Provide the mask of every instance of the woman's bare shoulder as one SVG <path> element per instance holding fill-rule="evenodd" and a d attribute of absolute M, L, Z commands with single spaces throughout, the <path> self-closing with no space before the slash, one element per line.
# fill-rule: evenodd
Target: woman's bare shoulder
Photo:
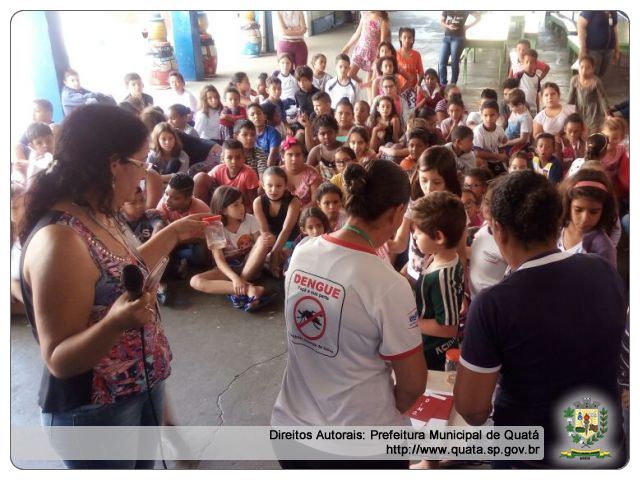
<path fill-rule="evenodd" d="M 75 272 L 79 273 L 83 271 L 88 273 L 93 271 L 97 277 L 97 269 L 94 264 L 86 244 L 78 233 L 66 224 L 52 224 L 41 228 L 32 238 L 25 252 L 24 267 L 25 279 L 29 282 L 32 275 L 36 272 L 43 272 L 50 268 L 55 268 L 59 274 L 63 275 Z"/>

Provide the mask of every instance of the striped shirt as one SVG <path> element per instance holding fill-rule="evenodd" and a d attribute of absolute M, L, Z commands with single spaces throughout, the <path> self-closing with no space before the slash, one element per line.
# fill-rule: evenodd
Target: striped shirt
<path fill-rule="evenodd" d="M 416 301 L 419 318 L 428 319 L 435 318 L 438 324 L 445 326 L 459 325 L 460 313 L 463 301 L 464 269 L 457 255 L 451 262 L 437 264 L 432 261 L 420 276 L 416 285 Z M 423 335 L 424 351 L 434 348 L 442 343 L 442 338 Z"/>

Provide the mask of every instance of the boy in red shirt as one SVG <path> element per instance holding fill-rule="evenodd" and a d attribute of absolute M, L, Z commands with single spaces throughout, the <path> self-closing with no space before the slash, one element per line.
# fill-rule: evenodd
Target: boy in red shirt
<path fill-rule="evenodd" d="M 253 213 L 252 205 L 257 193 L 259 182 L 258 176 L 254 170 L 245 164 L 245 153 L 242 143 L 234 139 L 226 139 L 223 144 L 223 148 L 221 156 L 222 163 L 216 166 L 208 173 L 200 172 L 194 178 L 195 185 L 194 192 L 195 196 L 205 202 L 209 203 L 213 192 L 216 186 L 225 185 L 232 186 L 239 189 L 243 195 L 243 202 L 248 212 Z"/>
<path fill-rule="evenodd" d="M 186 216 L 196 213 L 208 213 L 210 210 L 206 203 L 193 196 L 194 188 L 194 181 L 185 173 L 178 172 L 174 175 L 167 187 L 163 196 L 156 207 L 166 222 L 170 223 Z"/>

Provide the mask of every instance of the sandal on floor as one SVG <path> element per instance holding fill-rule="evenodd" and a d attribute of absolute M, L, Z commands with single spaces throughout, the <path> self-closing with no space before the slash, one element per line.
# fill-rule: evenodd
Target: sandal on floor
<path fill-rule="evenodd" d="M 250 298 L 245 295 L 235 296 L 237 295 L 227 295 L 227 298 L 231 301 L 233 308 L 240 309 L 244 309 L 247 303 L 250 303 L 250 301 L 253 301 L 253 297 Z"/>
<path fill-rule="evenodd" d="M 244 312 L 254 312 L 262 308 L 267 305 L 273 301 L 277 294 L 275 293 L 264 295 L 256 299 L 250 299 L 250 301 L 247 301 L 244 307 Z"/>

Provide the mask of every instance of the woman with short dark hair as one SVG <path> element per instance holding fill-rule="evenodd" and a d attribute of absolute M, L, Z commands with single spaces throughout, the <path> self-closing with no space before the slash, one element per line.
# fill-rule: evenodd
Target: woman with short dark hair
<path fill-rule="evenodd" d="M 470 425 L 482 425 L 491 413 L 495 426 L 544 426 L 544 466 L 569 465 L 560 456 L 560 451 L 578 448 L 567 435 L 567 423 L 563 410 L 588 396 L 610 412 L 607 450 L 616 451 L 615 458 L 599 460 L 606 469 L 625 464 L 617 378 L 622 338 L 625 326 L 627 305 L 623 283 L 613 267 L 600 256 L 560 252 L 556 246 L 562 207 L 557 188 L 543 176 L 531 171 L 518 171 L 498 180 L 491 196 L 491 231 L 502 255 L 513 272 L 499 283 L 483 290 L 472 301 L 466 322 L 464 338 L 454 391 L 456 409 Z M 501 467 L 531 466 L 531 463 L 501 461 Z M 499 378 L 500 386 L 492 398 Z"/>

